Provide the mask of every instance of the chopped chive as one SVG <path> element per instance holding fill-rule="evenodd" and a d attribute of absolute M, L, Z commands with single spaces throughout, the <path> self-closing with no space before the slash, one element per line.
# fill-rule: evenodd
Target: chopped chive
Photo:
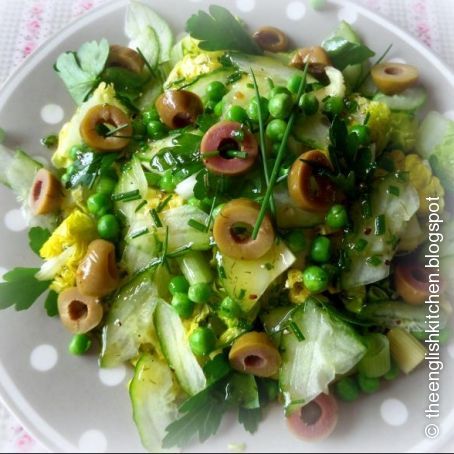
<path fill-rule="evenodd" d="M 126 199 L 130 199 L 131 197 L 135 197 L 139 196 L 140 198 L 140 193 L 138 189 L 137 189 L 127 192 L 126 192 L 115 194 L 112 195 L 112 200 L 115 201 L 122 201 Z"/>
<path fill-rule="evenodd" d="M 246 291 L 245 289 L 241 289 L 239 293 L 238 298 L 240 300 L 244 299 L 244 298 L 246 295 Z"/>
<path fill-rule="evenodd" d="M 365 127 L 368 123 L 370 118 L 370 112 L 367 112 L 367 113 L 364 120 L 363 125 L 365 125 Z"/>
<path fill-rule="evenodd" d="M 159 174 L 152 172 L 145 172 L 145 176 L 147 180 L 148 186 L 155 187 L 159 187 L 159 183 L 161 179 L 161 177 Z"/>
<path fill-rule="evenodd" d="M 219 266 L 218 270 L 219 274 L 219 275 L 222 279 L 226 279 L 227 277 L 225 270 L 226 269 L 222 266 Z"/>
<path fill-rule="evenodd" d="M 232 132 L 231 137 L 236 140 L 240 142 L 243 142 L 245 138 L 245 134 L 243 130 L 241 129 L 240 129 Z"/>
<path fill-rule="evenodd" d="M 220 152 L 219 150 L 216 150 L 212 151 L 204 152 L 202 155 L 203 159 L 206 159 L 220 156 Z"/>
<path fill-rule="evenodd" d="M 388 193 L 397 197 L 399 197 L 400 193 L 400 191 L 399 187 L 395 186 L 389 186 L 388 191 Z"/>
<path fill-rule="evenodd" d="M 167 257 L 170 258 L 175 258 L 179 257 L 187 252 L 191 251 L 193 246 L 193 243 L 189 243 L 189 244 L 176 249 L 172 252 L 167 254 Z"/>
<path fill-rule="evenodd" d="M 135 211 L 136 213 L 148 203 L 146 202 L 148 201 L 144 200 L 136 207 Z"/>
<path fill-rule="evenodd" d="M 364 251 L 364 250 L 367 246 L 368 245 L 368 241 L 364 239 L 360 239 L 355 243 L 354 248 L 356 251 L 360 252 Z"/>
<path fill-rule="evenodd" d="M 397 176 L 398 179 L 404 182 L 408 182 L 409 180 L 409 172 L 405 171 L 399 171 L 396 176 Z"/>
<path fill-rule="evenodd" d="M 207 232 L 209 231 L 213 220 L 213 215 L 214 211 L 217 201 L 217 197 L 215 194 L 215 196 L 213 199 L 212 204 L 211 206 L 208 221 L 205 230 Z"/>
<path fill-rule="evenodd" d="M 248 83 L 247 86 L 247 88 L 253 89 L 254 88 L 254 84 L 250 83 Z"/>
<path fill-rule="evenodd" d="M 166 230 L 165 239 L 163 244 L 162 261 L 165 262 L 166 262 L 168 251 L 168 246 L 169 232 L 169 228 L 170 227 L 166 226 Z"/>
<path fill-rule="evenodd" d="M 203 224 L 194 219 L 190 219 L 187 223 L 189 226 L 201 232 L 205 232 L 206 230 L 206 225 Z"/>
<path fill-rule="evenodd" d="M 133 232 L 129 235 L 129 239 L 134 239 L 139 237 L 145 234 L 149 233 L 149 229 L 147 227 L 143 227 L 143 228 L 137 230 Z"/>
<path fill-rule="evenodd" d="M 375 267 L 381 265 L 382 263 L 382 261 L 380 257 L 376 255 L 367 258 L 366 262 L 370 265 Z"/>
<path fill-rule="evenodd" d="M 127 123 L 125 123 L 111 130 L 110 130 L 104 134 L 104 137 L 110 137 L 116 134 L 116 132 L 120 131 L 128 127 L 130 125 Z M 115 137 L 117 137 L 116 135 Z"/>
<path fill-rule="evenodd" d="M 267 186 L 271 185 L 270 184 L 270 178 L 268 165 L 267 158 L 267 152 L 265 134 L 265 127 L 262 108 L 261 97 L 255 74 L 251 67 L 250 69 L 254 85 L 258 110 L 259 129 L 260 143 L 260 148 L 263 168 L 265 179 Z M 276 212 L 276 210 L 273 193 L 271 193 L 270 199 L 270 210 L 274 216 Z"/>
<path fill-rule="evenodd" d="M 142 58 L 146 66 L 150 72 L 151 76 L 156 78 L 156 74 L 154 70 L 151 65 L 145 57 L 143 53 L 139 47 L 137 47 L 136 50 Z"/>
<path fill-rule="evenodd" d="M 305 340 L 305 338 L 303 334 L 298 325 L 294 321 L 290 321 L 288 325 L 289 328 L 293 333 L 299 342 L 301 342 Z"/>
<path fill-rule="evenodd" d="M 158 214 L 156 210 L 157 209 L 153 209 L 149 211 L 152 218 L 154 225 L 158 228 L 162 227 L 163 226 Z"/>
<path fill-rule="evenodd" d="M 287 143 L 296 118 L 296 112 L 295 109 L 292 113 L 288 122 L 286 130 L 278 152 L 270 179 L 261 207 L 252 235 L 253 240 L 257 239 L 258 234 L 262 223 L 265 217 L 273 190 L 276 183 L 287 146 Z M 305 90 L 309 65 L 306 63 L 302 79 L 298 90 L 297 99 L 299 99 L 304 91 Z"/>
<path fill-rule="evenodd" d="M 379 236 L 384 234 L 386 230 L 386 219 L 384 215 L 383 214 L 378 216 L 375 219 L 375 235 Z"/>
<path fill-rule="evenodd" d="M 268 77 L 266 78 L 266 82 L 267 82 L 270 89 L 271 90 L 276 87 L 275 86 L 275 85 L 273 81 L 270 77 Z"/>
<path fill-rule="evenodd" d="M 390 44 L 385 51 L 375 63 L 373 66 L 380 64 L 384 59 L 390 51 L 393 46 L 393 44 Z M 368 78 L 369 77 L 371 73 L 370 69 L 368 70 L 364 76 L 356 86 L 358 88 L 362 86 Z"/>
<path fill-rule="evenodd" d="M 226 152 L 226 156 L 229 158 L 246 159 L 248 158 L 248 153 L 244 151 L 232 150 L 230 150 Z"/>
<path fill-rule="evenodd" d="M 168 197 L 161 202 L 159 204 L 156 210 L 158 213 L 162 212 L 164 209 L 168 204 L 172 198 L 174 196 L 170 195 Z"/>
<path fill-rule="evenodd" d="M 362 217 L 365 218 L 370 218 L 372 215 L 372 210 L 370 201 L 368 198 L 361 200 L 361 209 Z"/>

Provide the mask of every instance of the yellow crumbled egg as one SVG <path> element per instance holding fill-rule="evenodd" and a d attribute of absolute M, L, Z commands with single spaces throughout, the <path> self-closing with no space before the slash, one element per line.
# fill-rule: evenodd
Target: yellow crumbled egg
<path fill-rule="evenodd" d="M 409 180 L 416 189 L 418 193 L 420 201 L 420 207 L 417 214 L 426 215 L 429 213 L 429 203 L 426 198 L 429 197 L 440 197 L 439 204 L 442 212 L 444 209 L 445 203 L 444 199 L 445 191 L 439 178 L 434 176 L 429 162 L 423 159 L 415 153 L 406 155 L 400 150 L 390 152 L 390 156 L 398 170 L 408 172 L 409 176 Z"/>
<path fill-rule="evenodd" d="M 74 146 L 81 145 L 83 142 L 80 132 L 80 125 L 87 112 L 96 105 L 109 104 L 119 108 L 127 114 L 127 110 L 116 97 L 114 86 L 101 82 L 90 98 L 79 107 L 73 117 L 62 128 L 59 134 L 58 146 L 52 158 L 53 165 L 57 168 L 65 168 L 69 166 L 72 161 L 69 155 L 70 149 Z"/>
<path fill-rule="evenodd" d="M 85 255 L 90 242 L 97 238 L 97 230 L 96 225 L 90 216 L 76 209 L 61 223 L 42 247 L 40 251 L 41 257 L 47 261 L 54 259 L 63 254 L 70 248 L 72 252 L 66 259 L 64 264 L 58 271 L 51 286 L 53 290 L 60 292 L 64 289 L 75 285 L 76 273 L 78 265 Z"/>
<path fill-rule="evenodd" d="M 310 293 L 305 287 L 303 281 L 303 271 L 295 269 L 292 269 L 288 271 L 286 284 L 285 285 L 289 290 L 289 297 L 290 301 L 294 304 L 303 304 L 310 295 Z"/>
<path fill-rule="evenodd" d="M 155 209 L 170 195 L 155 189 L 149 188 L 146 196 L 147 204 L 147 208 L 146 213 L 151 209 Z M 184 204 L 184 199 L 177 194 L 171 194 L 172 198 L 167 203 L 163 210 L 164 211 L 170 209 L 178 208 Z"/>

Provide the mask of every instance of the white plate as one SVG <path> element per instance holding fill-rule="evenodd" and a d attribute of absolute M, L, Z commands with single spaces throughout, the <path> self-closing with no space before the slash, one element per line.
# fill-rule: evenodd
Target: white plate
<path fill-rule="evenodd" d="M 8 309 L 0 314 L 0 390 L 3 400 L 32 434 L 52 451 L 133 452 L 142 450 L 132 419 L 127 390 L 127 380 L 123 370 L 99 373 L 95 357 L 76 358 L 67 354 L 68 335 L 56 320 L 48 319 L 39 303 L 30 310 L 20 314 Z M 435 451 L 444 445 L 454 425 L 454 391 L 452 386 L 454 347 L 453 343 L 445 354 L 445 368 L 441 391 L 441 404 L 440 437 L 431 443 L 423 434 L 428 421 L 423 414 L 428 402 L 428 371 L 423 369 L 405 379 L 386 385 L 375 395 L 341 407 L 340 423 L 330 439 L 320 444 L 307 445 L 297 440 L 287 431 L 281 410 L 277 408 L 268 416 L 256 436 L 250 436 L 230 418 L 224 422 L 218 436 L 201 446 L 193 446 L 193 451 L 224 452 L 230 443 L 245 443 L 249 451 L 272 452 L 369 452 Z M 111 43 L 126 43 L 123 28 L 126 0 L 109 2 L 75 22 L 40 48 L 9 80 L 0 92 L 0 124 L 7 132 L 7 145 L 23 148 L 32 154 L 49 159 L 49 153 L 40 146 L 39 139 L 59 129 L 63 120 L 72 114 L 74 107 L 61 82 L 52 70 L 52 66 L 60 52 L 78 48 L 84 41 L 106 37 Z M 215 0 L 241 16 L 253 29 L 261 25 L 274 25 L 288 32 L 298 44 L 307 45 L 318 43 L 334 29 L 341 18 L 351 21 L 379 56 L 390 43 L 394 44 L 390 57 L 402 59 L 419 67 L 424 85 L 429 89 L 432 105 L 445 114 L 454 109 L 454 76 L 432 53 L 408 35 L 380 17 L 350 3 L 338 0 L 331 1 L 322 13 L 309 8 L 308 1 L 277 0 Z M 39 264 L 28 249 L 25 230 L 12 195 L 6 189 L 0 188 L 0 268 L 4 270 L 22 265 Z M 154 0 L 151 5 L 168 20 L 177 32 L 182 30 L 185 21 L 197 8 L 206 8 L 214 0 Z"/>

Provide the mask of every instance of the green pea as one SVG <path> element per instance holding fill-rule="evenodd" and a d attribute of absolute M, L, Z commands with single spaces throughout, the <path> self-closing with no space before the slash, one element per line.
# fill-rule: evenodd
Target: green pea
<path fill-rule="evenodd" d="M 299 101 L 299 106 L 303 111 L 306 115 L 311 116 L 317 113 L 319 109 L 319 102 L 317 98 L 314 94 L 310 93 L 306 93 L 301 96 L 301 97 Z"/>
<path fill-rule="evenodd" d="M 221 101 L 217 103 L 214 109 L 214 113 L 217 117 L 221 117 L 223 113 L 224 107 L 224 103 L 225 102 Z"/>
<path fill-rule="evenodd" d="M 384 378 L 389 381 L 392 381 L 396 379 L 400 374 L 400 370 L 398 366 L 395 362 L 392 361 L 390 370 L 384 375 Z"/>
<path fill-rule="evenodd" d="M 219 102 L 224 97 L 227 92 L 227 88 L 226 87 L 223 83 L 218 81 L 214 81 L 209 84 L 207 88 L 207 95 L 209 99 L 215 102 Z"/>
<path fill-rule="evenodd" d="M 236 105 L 232 105 L 228 110 L 226 116 L 228 120 L 233 121 L 240 123 L 246 123 L 248 119 L 248 116 L 246 110 L 240 106 Z"/>
<path fill-rule="evenodd" d="M 335 391 L 337 396 L 343 401 L 350 402 L 354 401 L 358 399 L 360 393 L 358 385 L 356 381 L 350 377 L 345 377 L 337 382 L 335 385 Z"/>
<path fill-rule="evenodd" d="M 71 354 L 76 356 L 80 356 L 84 354 L 91 348 L 92 342 L 90 338 L 87 334 L 77 334 L 72 337 L 68 349 Z"/>
<path fill-rule="evenodd" d="M 165 125 L 159 121 L 155 120 L 154 120 L 147 122 L 147 133 L 149 138 L 154 140 L 158 140 L 163 138 L 167 136 L 168 132 L 168 131 Z"/>
<path fill-rule="evenodd" d="M 149 123 L 151 121 L 159 121 L 160 119 L 160 117 L 156 107 L 153 106 L 143 113 L 143 120 L 145 124 Z"/>
<path fill-rule="evenodd" d="M 97 227 L 100 237 L 106 240 L 116 240 L 120 233 L 120 225 L 118 219 L 114 215 L 110 214 L 105 214 L 99 219 Z"/>
<path fill-rule="evenodd" d="M 257 98 L 254 98 L 250 103 L 247 110 L 248 115 L 250 119 L 256 122 L 260 121 L 259 120 L 259 103 L 257 102 Z M 262 117 L 262 121 L 266 122 L 269 116 L 268 101 L 266 98 L 261 97 L 260 102 Z"/>
<path fill-rule="evenodd" d="M 362 374 L 358 374 L 357 380 L 360 388 L 364 393 L 368 394 L 372 394 L 378 391 L 380 387 L 380 382 L 379 378 L 369 378 Z"/>
<path fill-rule="evenodd" d="M 183 293 L 175 293 L 172 299 L 171 304 L 181 318 L 186 319 L 191 317 L 193 313 L 194 307 L 194 303 L 188 298 L 187 294 Z"/>
<path fill-rule="evenodd" d="M 344 205 L 336 204 L 331 207 L 327 214 L 325 219 L 328 226 L 334 229 L 340 229 L 346 227 L 348 223 L 348 215 L 347 210 Z"/>
<path fill-rule="evenodd" d="M 311 257 L 313 261 L 320 263 L 325 263 L 330 261 L 331 255 L 331 242 L 329 238 L 325 236 L 319 236 L 313 240 L 311 251 Z"/>
<path fill-rule="evenodd" d="M 292 110 L 293 106 L 293 100 L 291 96 L 286 94 L 278 94 L 271 98 L 268 106 L 270 114 L 275 118 L 283 120 L 287 118 L 290 114 Z"/>
<path fill-rule="evenodd" d="M 295 253 L 299 253 L 305 250 L 306 246 L 306 239 L 303 231 L 299 230 L 294 230 L 288 234 L 286 238 L 288 246 L 291 250 L 291 251 Z"/>
<path fill-rule="evenodd" d="M 350 134 L 353 134 L 357 136 L 358 143 L 363 146 L 366 146 L 370 144 L 371 141 L 370 128 L 364 125 L 354 125 L 350 130 Z"/>
<path fill-rule="evenodd" d="M 289 80 L 287 86 L 288 89 L 291 93 L 296 94 L 298 93 L 299 89 L 303 79 L 301 75 L 295 74 Z"/>
<path fill-rule="evenodd" d="M 285 94 L 289 95 L 291 94 L 290 92 L 286 87 L 282 86 L 276 86 L 271 90 L 269 95 L 270 99 L 279 94 Z"/>
<path fill-rule="evenodd" d="M 194 284 L 189 287 L 188 293 L 189 299 L 195 303 L 206 303 L 210 297 L 212 293 L 212 289 L 210 284 L 206 283 L 197 283 L 199 284 Z"/>
<path fill-rule="evenodd" d="M 342 112 L 344 108 L 344 101 L 342 97 L 338 96 L 329 96 L 324 102 L 324 107 L 323 109 L 324 113 L 331 115 L 340 115 Z"/>
<path fill-rule="evenodd" d="M 200 356 L 206 356 L 212 352 L 216 345 L 216 337 L 214 333 L 210 328 L 206 327 L 196 328 L 192 333 L 189 338 L 189 342 L 191 349 L 195 355 Z"/>
<path fill-rule="evenodd" d="M 240 317 L 242 312 L 240 307 L 239 306 L 232 298 L 228 297 L 226 297 L 221 303 L 220 310 L 222 315 L 227 318 L 236 318 Z"/>
<path fill-rule="evenodd" d="M 97 183 L 95 188 L 98 193 L 108 194 L 112 194 L 114 191 L 117 184 L 116 180 L 106 176 L 102 176 L 104 177 L 100 177 Z"/>
<path fill-rule="evenodd" d="M 174 295 L 178 293 L 187 293 L 189 289 L 189 284 L 185 277 L 182 275 L 181 275 L 173 277 L 170 281 L 169 286 L 169 290 L 172 295 Z"/>
<path fill-rule="evenodd" d="M 283 139 L 286 131 L 287 125 L 287 123 L 283 120 L 279 119 L 275 119 L 270 122 L 269 123 L 266 129 L 266 136 L 271 140 L 274 142 L 278 142 L 278 143 L 282 142 Z"/>
<path fill-rule="evenodd" d="M 172 192 L 174 191 L 176 187 L 176 183 L 171 170 L 167 170 L 162 176 L 160 182 L 160 187 L 163 191 L 168 192 Z"/>
<path fill-rule="evenodd" d="M 303 281 L 306 288 L 312 293 L 320 293 L 326 290 L 328 286 L 329 282 L 329 277 L 326 271 L 321 268 L 322 267 L 312 265 L 306 268 L 303 273 Z"/>
<path fill-rule="evenodd" d="M 111 198 L 108 194 L 102 193 L 96 193 L 92 195 L 87 199 L 87 207 L 90 213 L 98 217 L 102 216 L 106 214 L 111 210 L 112 206 Z"/>
<path fill-rule="evenodd" d="M 147 127 L 143 120 L 139 118 L 133 120 L 132 124 L 134 135 L 141 136 L 145 136 L 147 133 Z"/>

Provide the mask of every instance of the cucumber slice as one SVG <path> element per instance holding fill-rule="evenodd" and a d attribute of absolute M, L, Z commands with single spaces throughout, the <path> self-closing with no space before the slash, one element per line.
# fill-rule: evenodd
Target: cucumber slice
<path fill-rule="evenodd" d="M 183 390 L 190 395 L 194 395 L 203 390 L 206 386 L 206 379 L 202 369 L 190 348 L 182 322 L 173 307 L 161 299 L 157 305 L 154 317 L 154 323 L 163 354 L 166 358 L 169 365 L 174 371 Z"/>
<path fill-rule="evenodd" d="M 441 145 L 452 129 L 454 123 L 438 112 L 434 111 L 430 111 L 421 124 L 418 132 L 416 144 L 416 150 L 424 159 L 429 159 L 437 147 Z"/>
<path fill-rule="evenodd" d="M 160 45 L 159 40 L 156 33 L 152 27 L 148 26 L 147 25 L 141 33 L 131 40 L 128 46 L 132 49 L 140 49 L 147 62 L 152 68 L 156 67 L 160 60 Z"/>
<path fill-rule="evenodd" d="M 103 329 L 101 358 L 100 359 L 101 367 L 115 367 L 137 356 L 141 346 L 145 344 L 158 345 L 153 323 L 153 314 L 159 300 L 157 287 L 151 279 L 151 275 L 147 273 L 135 279 L 123 287 L 114 298 Z"/>
<path fill-rule="evenodd" d="M 203 283 L 209 283 L 213 281 L 213 274 L 210 267 L 207 259 L 202 252 L 196 251 L 190 251 L 182 256 L 178 261 L 181 271 L 191 286 L 192 285 Z"/>
<path fill-rule="evenodd" d="M 286 409 L 291 411 L 294 406 L 305 404 L 311 401 L 321 393 L 325 392 L 330 383 L 335 379 L 336 375 L 347 373 L 360 361 L 366 352 L 365 347 L 356 333 L 351 327 L 330 313 L 313 300 L 309 298 L 303 306 L 292 315 L 292 321 L 297 324 L 304 336 L 304 340 L 300 342 L 293 333 L 283 334 L 281 345 L 283 351 L 280 378 L 280 386 L 284 397 Z"/>
<path fill-rule="evenodd" d="M 128 8 L 126 17 L 125 30 L 126 35 L 132 40 L 138 39 L 140 35 L 144 33 L 147 34 L 147 30 L 150 26 L 154 31 L 159 43 L 159 63 L 167 62 L 170 58 L 170 54 L 173 44 L 173 34 L 167 22 L 154 11 L 144 4 L 136 1 L 131 1 Z"/>
<path fill-rule="evenodd" d="M 312 149 L 316 149 L 327 150 L 330 142 L 329 133 L 329 121 L 319 112 L 316 114 L 308 117 L 303 115 L 299 116 L 296 121 L 293 130 L 294 137 L 308 147 Z"/>
<path fill-rule="evenodd" d="M 382 93 L 378 93 L 373 99 L 380 102 L 387 104 L 391 110 L 396 111 L 406 111 L 413 112 L 423 107 L 427 100 L 427 92 L 425 88 L 421 87 L 413 87 L 406 90 L 402 93 L 391 96 L 386 95 Z"/>
<path fill-rule="evenodd" d="M 177 396 L 176 396 L 172 373 L 168 366 L 154 356 L 149 354 L 143 354 L 139 360 L 136 367 L 134 377 L 129 386 L 129 391 L 133 412 L 133 418 L 139 432 L 143 446 L 150 452 L 154 453 L 163 452 L 172 452 L 174 451 L 162 449 L 162 441 L 166 434 L 166 427 L 177 418 L 178 412 L 175 401 Z"/>

